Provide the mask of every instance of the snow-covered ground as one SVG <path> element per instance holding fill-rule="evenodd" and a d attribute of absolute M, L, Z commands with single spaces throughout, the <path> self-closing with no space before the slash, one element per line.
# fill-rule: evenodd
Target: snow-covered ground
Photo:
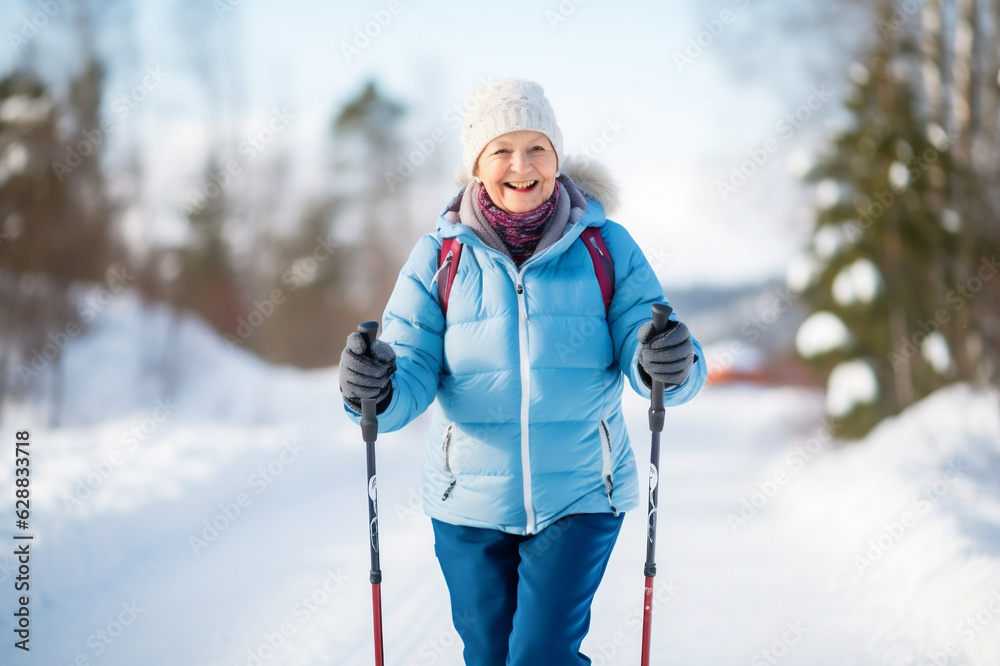
<path fill-rule="evenodd" d="M 0 428 L 7 452 L 0 461 L 0 517 L 7 540 L 13 531 L 13 432 L 32 428 L 31 652 L 12 648 L 15 563 L 11 546 L 0 551 L 0 663 L 154 666 L 321 664 L 344 666 L 371 664 L 371 622 L 363 446 L 357 429 L 341 412 L 335 369 L 309 372 L 270 366 L 233 349 L 191 319 L 173 327 L 166 313 L 125 296 L 106 311 L 95 329 L 62 352 L 67 375 L 61 426 L 46 429 L 39 414 L 8 407 Z M 709 388 L 689 405 L 669 410 L 663 446 L 653 664 L 713 665 L 995 665 L 1000 663 L 1000 413 L 997 395 L 954 385 L 880 426 L 863 444 L 836 443 L 836 424 L 821 423 L 822 396 L 801 390 L 731 386 Z M 461 665 L 461 645 L 451 625 L 445 586 L 433 554 L 431 528 L 418 503 L 425 418 L 402 431 L 379 437 L 379 479 L 386 652 L 391 666 Z M 638 664 L 644 521 L 637 511 L 629 516 L 595 603 L 591 633 L 583 648 L 597 664 Z M 625 405 L 641 470 L 648 456 L 645 402 L 630 393 Z"/>

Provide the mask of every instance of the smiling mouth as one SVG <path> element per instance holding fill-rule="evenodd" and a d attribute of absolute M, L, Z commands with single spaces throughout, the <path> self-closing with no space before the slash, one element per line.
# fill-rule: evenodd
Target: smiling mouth
<path fill-rule="evenodd" d="M 504 183 L 505 187 L 518 192 L 526 192 L 531 190 L 538 184 L 538 180 L 532 180 L 530 181 L 508 182 Z"/>

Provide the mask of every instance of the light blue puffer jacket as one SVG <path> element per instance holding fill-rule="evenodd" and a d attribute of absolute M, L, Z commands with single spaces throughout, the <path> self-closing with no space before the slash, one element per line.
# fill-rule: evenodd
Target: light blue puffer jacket
<path fill-rule="evenodd" d="M 651 319 L 651 304 L 664 301 L 659 281 L 639 248 L 624 227 L 606 218 L 603 206 L 588 195 L 586 212 L 557 242 L 526 261 L 518 271 L 509 257 L 485 245 L 469 227 L 440 216 L 435 233 L 421 237 L 403 268 L 383 316 L 382 340 L 390 344 L 398 356 L 391 403 L 379 417 L 380 432 L 399 430 L 424 411 L 435 398 L 422 482 L 425 513 L 452 524 L 496 529 L 515 534 L 534 534 L 567 514 L 627 511 L 638 507 L 640 484 L 621 409 L 624 372 L 635 390 L 648 398 L 649 392 L 637 373 L 638 328 Z M 593 263 L 579 236 L 585 226 L 599 227 L 615 265 L 616 286 L 607 316 Z M 439 304 L 436 279 L 442 238 L 458 237 L 464 246 L 449 298 L 446 322 Z M 692 398 L 706 382 L 706 366 L 700 345 L 694 341 L 699 360 L 685 384 L 665 391 L 665 405 L 678 405 Z M 360 416 L 345 404 L 348 413 L 357 421 Z"/>

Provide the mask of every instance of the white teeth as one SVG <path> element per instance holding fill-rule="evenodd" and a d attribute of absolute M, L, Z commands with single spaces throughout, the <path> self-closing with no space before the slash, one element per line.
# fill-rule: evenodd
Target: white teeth
<path fill-rule="evenodd" d="M 516 189 L 526 189 L 531 187 L 538 181 L 525 181 L 527 182 L 518 183 L 510 182 L 506 184 Z"/>

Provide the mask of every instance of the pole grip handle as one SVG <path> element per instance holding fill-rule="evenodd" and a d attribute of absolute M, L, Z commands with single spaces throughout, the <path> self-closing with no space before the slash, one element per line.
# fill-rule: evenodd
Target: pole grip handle
<path fill-rule="evenodd" d="M 375 321 L 366 321 L 358 325 L 358 332 L 365 342 L 365 354 L 370 355 L 371 351 L 371 347 L 377 337 L 377 333 L 379 324 Z"/>
<path fill-rule="evenodd" d="M 661 333 L 667 330 L 671 323 L 669 319 L 673 311 L 671 305 L 664 303 L 657 303 L 652 305 L 653 328 L 656 333 Z"/>
<path fill-rule="evenodd" d="M 376 440 L 378 429 L 377 412 L 377 400 L 370 398 L 361 399 L 362 414 L 360 424 L 364 441 L 372 444 Z M 374 321 L 367 321 L 358 325 L 358 331 L 365 343 L 365 355 L 371 355 L 371 348 L 377 336 L 378 322 Z"/>
<path fill-rule="evenodd" d="M 662 432 L 664 417 L 664 383 L 653 378 L 651 388 L 651 404 L 649 412 L 649 421 L 651 432 Z M 672 307 L 665 303 L 656 303 L 651 306 L 654 332 L 658 334 L 668 330 L 673 325 L 677 322 L 671 322 L 669 318 L 672 313 Z"/>

